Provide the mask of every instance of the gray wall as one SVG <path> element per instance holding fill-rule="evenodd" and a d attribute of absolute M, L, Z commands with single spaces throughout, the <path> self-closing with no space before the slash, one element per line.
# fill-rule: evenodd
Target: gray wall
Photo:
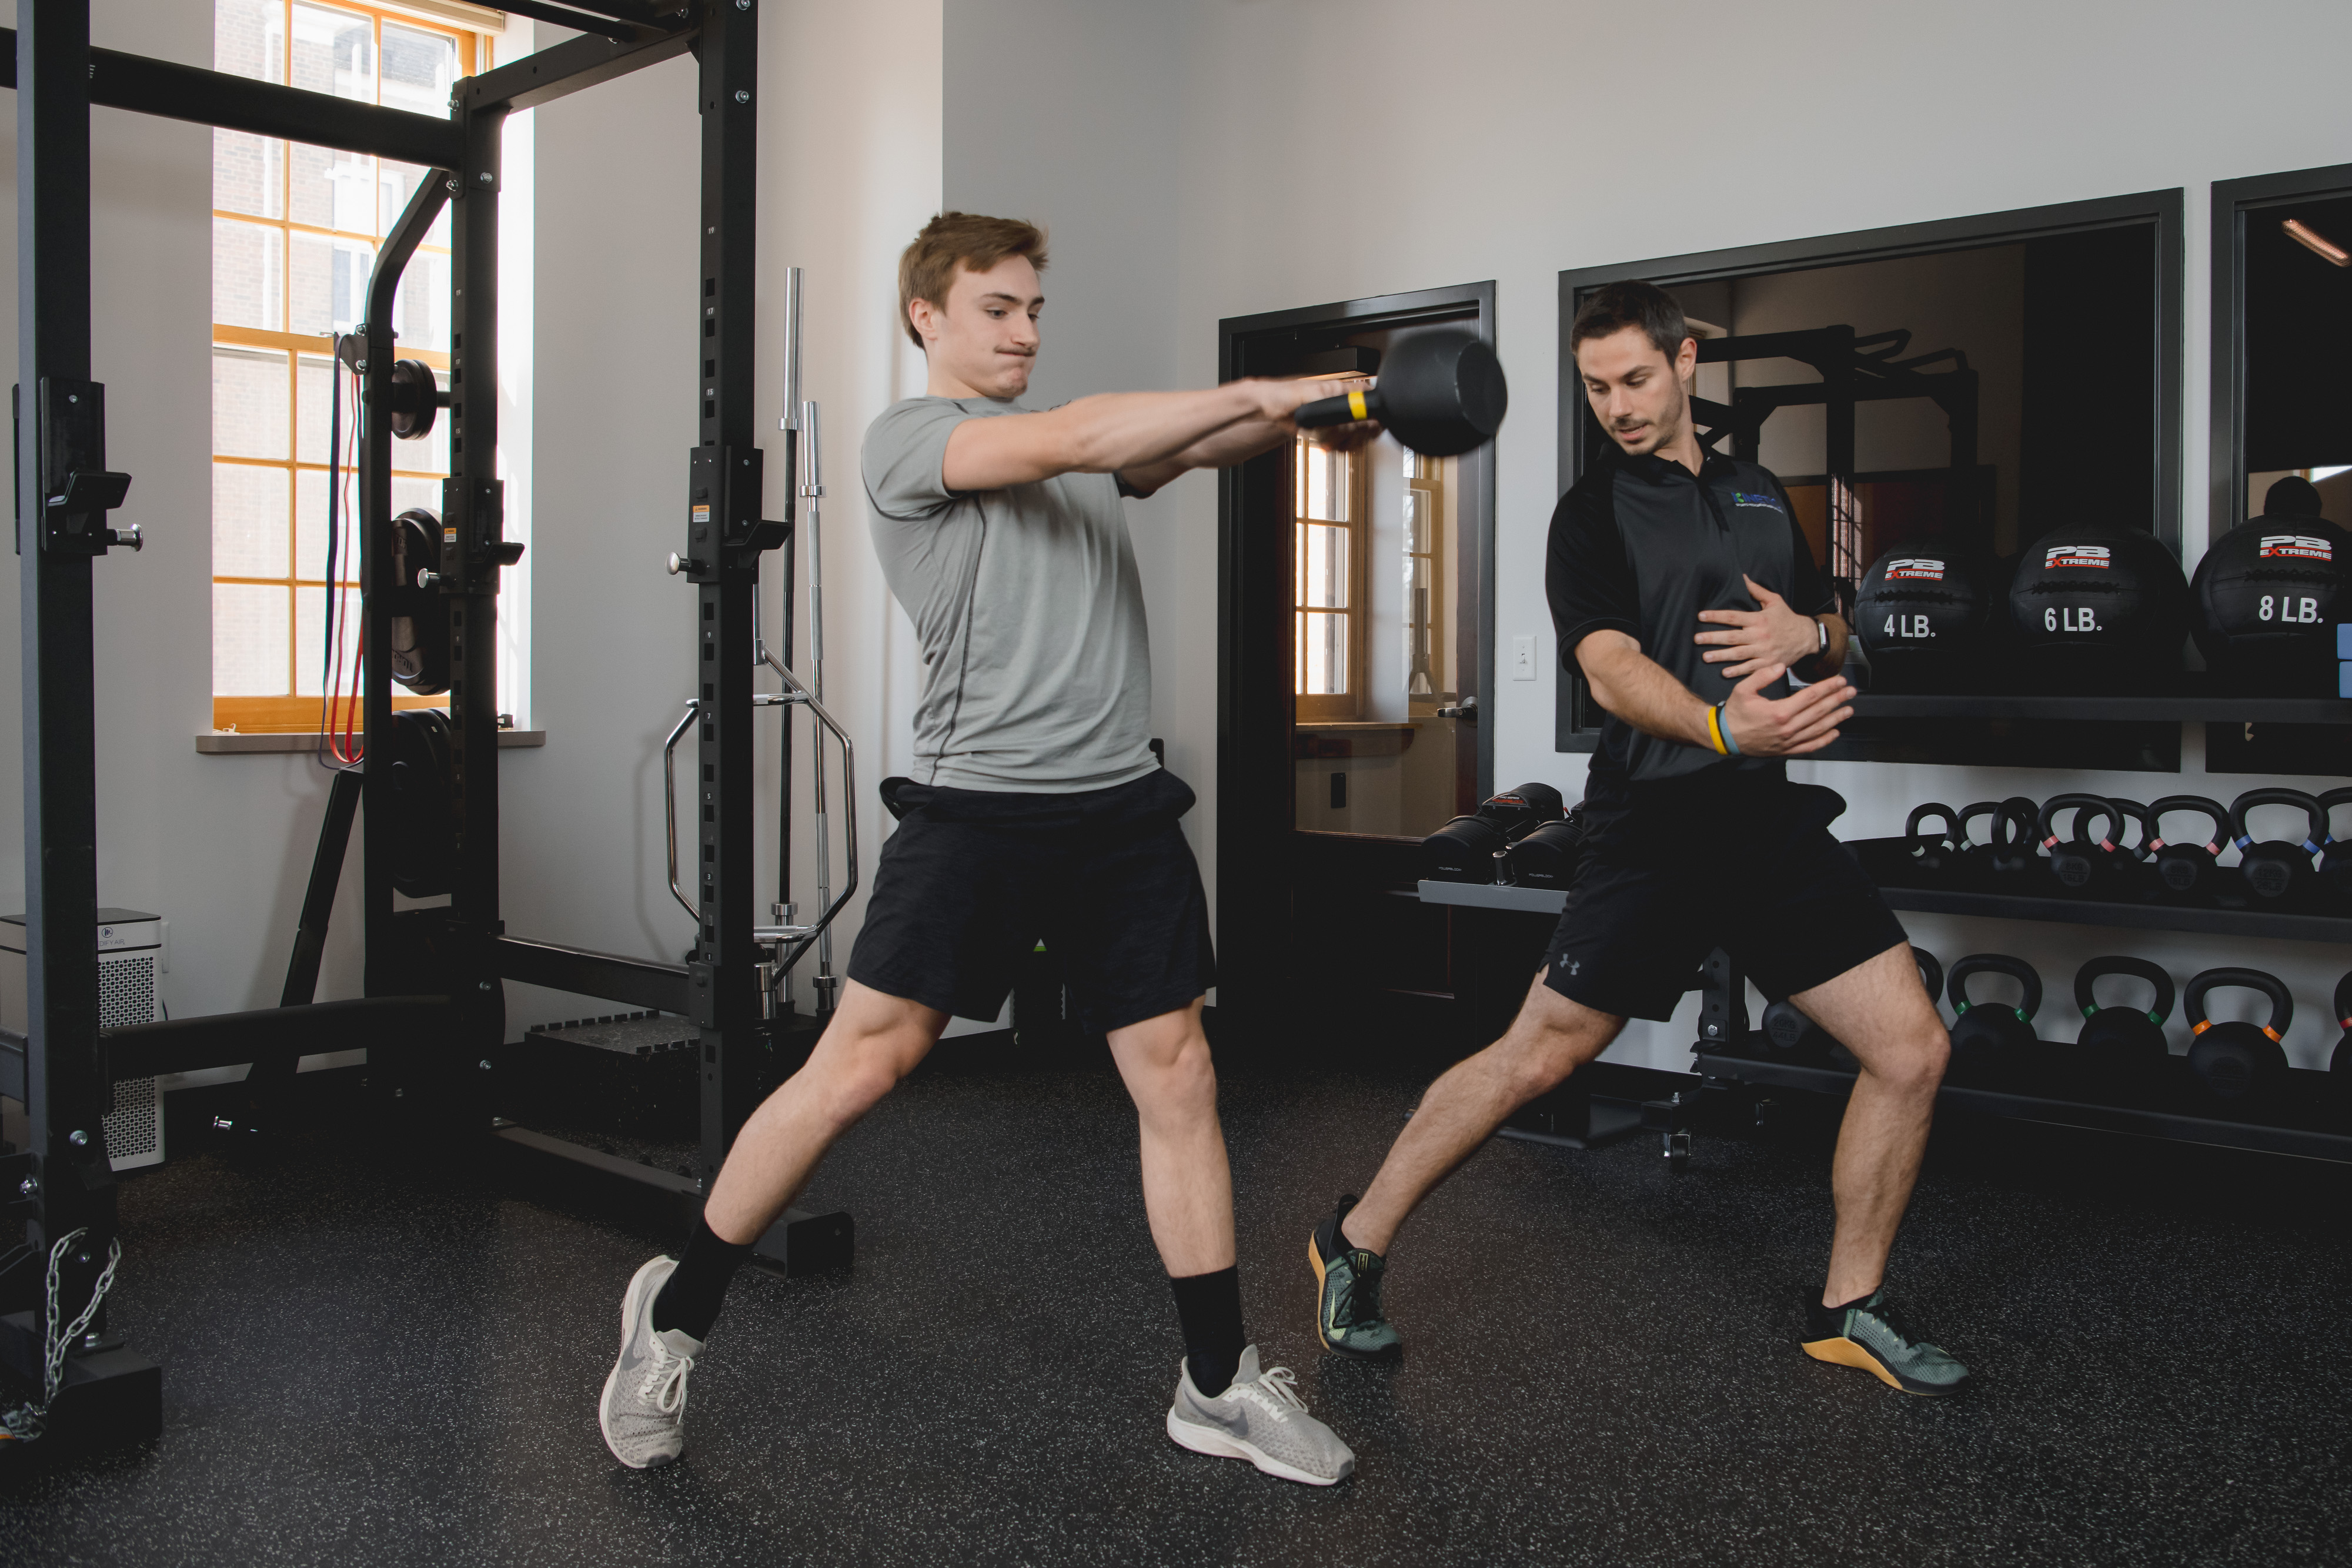
<path fill-rule="evenodd" d="M 1498 444 L 1499 639 L 1538 633 L 1548 656 L 1538 682 L 1489 682 L 1498 779 L 1543 778 L 1577 789 L 1584 761 L 1551 750 L 1555 661 L 1537 561 L 1555 494 L 1556 275 L 1560 269 L 2172 186 L 2188 188 L 2185 496 L 2204 494 L 2207 184 L 2212 180 L 2352 160 L 2337 76 L 2352 45 L 2352 9 L 2315 0 L 2277 0 L 2224 10 L 2187 4 L 1987 5 L 1930 10 L 1816 0 L 1769 6 L 1667 5 L 1629 9 L 1531 0 L 1468 0 L 1441 8 L 1398 0 L 1229 0 L 1182 6 L 1136 0 L 950 0 L 947 11 L 948 201 L 1038 217 L 1061 235 L 1045 345 L 1057 392 L 1210 382 L 1219 318 L 1413 288 L 1496 279 L 1501 354 L 1514 379 L 1512 417 Z M 1136 514 L 1137 532 L 1173 547 L 1145 564 L 1153 599 L 1155 665 L 1172 750 L 1203 776 L 1214 749 L 1213 493 L 1192 477 Z M 2310 1003 L 2326 995 L 2343 960 L 2334 950 L 1917 917 L 1914 935 L 1948 957 L 1979 948 L 2026 948 L 2053 978 L 2098 950 L 2137 950 L 2184 973 L 2207 962 L 2259 962 L 2281 971 Z M 1805 764 L 1797 770 L 1845 793 L 1847 834 L 1894 832 L 1910 803 L 2085 787 L 2134 794 L 2162 785 L 2233 794 L 2247 779 L 2200 779 L 2195 731 L 2182 777 Z M 1630 1031 L 1619 1057 L 1679 1067 L 1692 1033 L 1683 1021 Z M 2299 1028 L 2288 1043 L 2299 1063 L 2318 1061 L 2332 1036 Z M 1213 841 L 1213 809 L 1197 814 L 1196 843 Z M 2185 518 L 2192 552 L 2202 546 L 2201 507 Z"/>

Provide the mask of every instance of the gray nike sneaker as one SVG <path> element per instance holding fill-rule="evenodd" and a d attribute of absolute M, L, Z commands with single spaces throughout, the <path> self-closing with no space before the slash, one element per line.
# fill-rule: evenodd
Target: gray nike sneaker
<path fill-rule="evenodd" d="M 1244 1350 L 1233 1384 L 1213 1400 L 1199 1394 L 1185 1364 L 1166 1422 L 1167 1433 L 1180 1447 L 1206 1455 L 1248 1458 L 1261 1472 L 1311 1485 L 1328 1486 L 1348 1478 L 1355 1469 L 1355 1455 L 1328 1426 L 1309 1415 L 1295 1388 L 1295 1375 L 1287 1366 L 1261 1370 L 1258 1350 L 1254 1344 Z"/>
<path fill-rule="evenodd" d="M 682 1454 L 687 1378 L 704 1345 L 677 1329 L 657 1333 L 651 1327 L 651 1305 L 677 1264 L 665 1255 L 642 1265 L 631 1281 L 623 1302 L 621 1352 L 604 1386 L 599 1410 L 600 1427 L 608 1448 L 625 1467 L 643 1469 L 670 1464 Z"/>
<path fill-rule="evenodd" d="M 1855 1367 L 1871 1373 L 1892 1387 L 1915 1396 L 1937 1396 L 1962 1392 L 1972 1385 L 1969 1369 L 1939 1347 L 1918 1337 L 1880 1288 L 1865 1300 L 1836 1310 L 1808 1302 L 1804 1352 L 1816 1360 Z"/>

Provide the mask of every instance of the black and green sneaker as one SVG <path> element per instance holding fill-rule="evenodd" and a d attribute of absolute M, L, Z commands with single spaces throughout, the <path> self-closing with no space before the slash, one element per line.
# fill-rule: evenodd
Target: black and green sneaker
<path fill-rule="evenodd" d="M 1381 1255 L 1349 1246 L 1341 1230 L 1342 1221 L 1358 1200 L 1354 1195 L 1342 1195 L 1332 1216 L 1310 1234 L 1307 1254 L 1319 1285 L 1318 1333 L 1325 1349 L 1360 1358 L 1389 1357 L 1398 1354 L 1401 1341 L 1395 1330 L 1381 1314 L 1380 1293 L 1385 1264 Z"/>
<path fill-rule="evenodd" d="M 1881 1288 L 1860 1301 L 1835 1308 L 1810 1303 L 1803 1351 L 1813 1359 L 1864 1369 L 1901 1392 L 1920 1396 L 1943 1396 L 1964 1391 L 1972 1381 L 1968 1369 L 1940 1348 L 1916 1337 Z"/>

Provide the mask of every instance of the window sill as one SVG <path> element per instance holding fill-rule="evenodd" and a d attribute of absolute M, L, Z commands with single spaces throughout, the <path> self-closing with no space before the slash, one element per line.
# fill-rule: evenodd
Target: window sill
<path fill-rule="evenodd" d="M 213 755 L 256 753 L 308 753 L 319 748 L 320 736 L 297 732 L 206 732 L 194 736 L 195 749 L 199 754 Z M 547 734 L 544 730 L 500 730 L 498 741 L 500 748 L 544 747 Z"/>

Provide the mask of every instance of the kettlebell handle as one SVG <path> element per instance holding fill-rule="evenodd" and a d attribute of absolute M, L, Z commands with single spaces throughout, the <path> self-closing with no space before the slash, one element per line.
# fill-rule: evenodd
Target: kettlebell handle
<path fill-rule="evenodd" d="M 1963 853 L 1979 847 L 1968 825 L 1979 816 L 1990 816 L 1992 821 L 1986 845 L 1996 844 L 2006 821 L 2001 812 L 2001 802 L 1988 800 L 1970 804 L 1960 809 L 1954 819 L 1960 836 L 1957 847 Z"/>
<path fill-rule="evenodd" d="M 2112 849 L 2111 841 L 2121 830 L 2121 815 L 2115 804 L 2103 797 L 2081 793 L 2068 793 L 2052 797 L 2042 804 L 2037 815 L 2034 834 L 2043 848 L 2053 848 L 2061 841 L 2052 827 L 2055 814 L 2072 806 L 2077 812 L 2072 830 L 2072 841 L 2076 844 L 2100 843 Z M 2103 817 L 2106 826 L 2100 841 L 2089 840 L 2086 830 L 2087 814 L 2095 811 Z"/>
<path fill-rule="evenodd" d="M 1999 973 L 2020 980 L 2025 991 L 2020 1006 L 2013 1009 L 2021 1021 L 2032 1022 L 2042 1001 L 2042 985 L 2037 971 L 2024 960 L 1999 954 L 1977 954 L 1965 956 L 1954 964 L 1949 971 L 1948 996 L 1956 1016 L 1965 1013 L 1971 1005 L 1967 995 L 1967 981 L 1977 973 Z"/>
<path fill-rule="evenodd" d="M 1911 950 L 1925 989 L 1932 1004 L 1942 992 L 1945 978 L 1943 967 L 1936 956 L 1925 948 L 1913 944 Z M 2352 988 L 2352 975 L 2347 975 L 2347 986 Z"/>
<path fill-rule="evenodd" d="M 2112 847 L 2138 863 L 2146 862 L 2153 852 L 2152 841 L 2155 833 L 2155 821 L 2148 806 L 2125 799 L 2114 798 L 2109 802 L 2117 812 L 2114 837 L 2120 841 L 2126 821 L 2137 822 L 2139 829 L 2138 842 L 2127 845 L 2118 842 Z M 2079 812 L 2076 821 L 2080 824 L 2084 816 Z"/>
<path fill-rule="evenodd" d="M 1965 840 L 1965 831 L 1959 816 L 1949 806 L 1937 802 L 1927 802 L 1914 808 L 1909 813 L 1905 825 L 1905 840 L 1911 853 L 1918 854 L 1923 847 L 1919 840 L 1919 830 L 1923 821 L 1931 817 L 1942 821 L 1947 830 L 1942 841 L 1947 849 L 1954 847 L 1955 834 Z"/>
<path fill-rule="evenodd" d="M 2242 851 L 2252 843 L 2246 818 L 2252 809 L 2266 805 L 2294 806 L 2306 814 L 2308 833 L 2302 848 L 2309 853 L 2320 853 L 2328 831 L 2326 811 L 2314 797 L 2301 791 L 2280 788 L 2264 788 L 2247 791 L 2237 798 L 2229 808 L 2229 823 L 2234 841 Z"/>
<path fill-rule="evenodd" d="M 2158 799 L 2148 807 L 2147 827 L 2152 835 L 2146 847 L 2152 852 L 2165 847 L 2167 841 L 2162 838 L 2162 818 L 2173 811 L 2191 811 L 2205 816 L 2210 822 L 2211 836 L 2204 846 L 2210 853 L 2218 856 L 2223 848 L 2221 838 L 2231 823 L 2229 809 L 2208 798 L 2192 795 L 2175 795 Z"/>
<path fill-rule="evenodd" d="M 2339 841 L 2333 833 L 2331 816 L 2333 810 L 2339 805 L 2352 803 L 2352 785 L 2328 790 L 2315 798 L 2322 814 L 2322 845 Z"/>
<path fill-rule="evenodd" d="M 2095 1003 L 2093 988 L 2096 980 L 2113 975 L 2129 976 L 2147 982 L 2154 988 L 2155 998 L 2146 1015 L 2159 1027 L 2168 1019 L 2175 1002 L 2175 984 L 2167 970 L 2146 959 L 2128 956 L 2094 957 L 2080 967 L 2074 981 L 2074 999 L 2086 1019 L 2104 1009 Z"/>
<path fill-rule="evenodd" d="M 2279 978 L 2263 972 L 2246 968 L 2224 967 L 2204 970 L 2190 979 L 2184 991 L 2184 1015 L 2195 1034 L 2212 1027 L 2204 1004 L 2209 991 L 2221 987 L 2242 988 L 2260 991 L 2271 999 L 2273 1009 L 2269 1023 L 2258 1027 L 2274 1041 L 2282 1040 L 2292 1023 L 2294 1006 L 2292 993 Z"/>

